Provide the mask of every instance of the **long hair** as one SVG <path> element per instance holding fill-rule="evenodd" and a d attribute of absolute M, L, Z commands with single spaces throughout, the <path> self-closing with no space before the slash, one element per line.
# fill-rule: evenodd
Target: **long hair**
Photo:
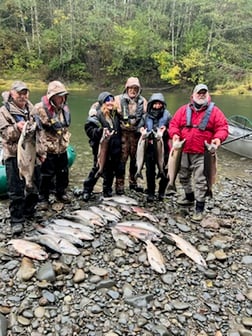
<path fill-rule="evenodd" d="M 113 107 L 112 110 L 108 109 L 106 103 L 103 103 L 101 107 L 101 110 L 106 120 L 109 122 L 112 118 L 111 116 L 112 112 L 117 111 L 117 105 L 114 101 L 113 103 Z"/>

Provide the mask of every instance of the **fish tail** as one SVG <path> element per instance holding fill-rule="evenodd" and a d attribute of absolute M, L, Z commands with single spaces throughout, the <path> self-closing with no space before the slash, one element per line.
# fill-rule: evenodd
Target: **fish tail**
<path fill-rule="evenodd" d="M 136 180 L 138 178 L 143 179 L 143 176 L 141 172 L 137 172 L 135 175 Z"/>
<path fill-rule="evenodd" d="M 213 194 L 212 190 L 208 188 L 208 189 L 205 194 L 205 197 L 208 197 L 213 198 Z"/>
<path fill-rule="evenodd" d="M 175 185 L 173 184 L 168 184 L 167 189 L 167 191 L 169 191 L 172 192 L 170 191 L 176 192 L 177 190 Z"/>

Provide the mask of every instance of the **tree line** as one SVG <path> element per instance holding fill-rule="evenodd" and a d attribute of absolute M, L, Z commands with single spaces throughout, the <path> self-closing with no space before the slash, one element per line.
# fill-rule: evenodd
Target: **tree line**
<path fill-rule="evenodd" d="M 246 81 L 251 76 L 252 38 L 252 0 L 244 0 L 126 0 L 0 0 L 0 57 L 2 77 L 17 75 L 24 77 L 35 76 L 43 81 L 58 78 L 79 82 L 91 82 L 101 86 L 108 86 L 130 76 L 137 76 L 147 85 L 170 87 L 192 84 L 202 81 L 214 87 L 218 84 L 233 86 L 238 82 Z"/>

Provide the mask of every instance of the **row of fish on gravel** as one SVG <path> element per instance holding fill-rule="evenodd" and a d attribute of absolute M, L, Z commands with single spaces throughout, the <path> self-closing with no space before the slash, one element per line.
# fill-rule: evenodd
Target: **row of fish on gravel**
<path fill-rule="evenodd" d="M 93 240 L 96 227 L 104 228 L 111 230 L 112 237 L 116 242 L 121 241 L 128 247 L 133 247 L 135 243 L 140 241 L 145 244 L 148 261 L 152 269 L 159 273 L 166 273 L 165 259 L 158 248 L 154 243 L 162 240 L 167 243 L 173 243 L 195 262 L 203 267 L 207 267 L 206 262 L 197 249 L 181 237 L 171 232 L 163 232 L 157 228 L 158 218 L 146 209 L 137 206 L 137 201 L 131 197 L 123 196 L 114 196 L 108 199 L 103 199 L 101 203 L 96 206 L 91 206 L 87 209 L 83 210 L 75 210 L 71 215 L 67 215 L 63 218 L 55 218 L 36 226 L 35 235 L 25 237 L 22 239 L 11 239 L 9 243 L 13 246 L 16 251 L 27 257 L 39 260 L 46 260 L 49 256 L 42 246 L 46 247 L 53 251 L 63 254 L 78 255 L 81 253 L 79 248 L 84 246 L 83 241 L 88 241 Z M 133 211 L 137 216 L 147 218 L 148 220 L 129 220 L 123 221 L 123 213 L 132 213 Z"/>

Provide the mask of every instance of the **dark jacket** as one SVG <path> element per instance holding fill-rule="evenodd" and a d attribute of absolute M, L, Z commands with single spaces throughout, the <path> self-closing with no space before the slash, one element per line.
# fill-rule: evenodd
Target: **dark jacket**
<path fill-rule="evenodd" d="M 89 144 L 93 149 L 93 153 L 97 155 L 99 146 L 99 143 L 103 133 L 103 129 L 106 128 L 111 132 L 114 130 L 114 134 L 111 136 L 109 144 L 109 153 L 113 155 L 120 154 L 121 150 L 121 136 L 120 121 L 120 117 L 116 110 L 111 111 L 110 115 L 112 123 L 112 125 L 106 120 L 101 110 L 101 106 L 98 105 L 95 113 L 89 116 L 84 126 L 85 131 L 89 139 Z"/>

